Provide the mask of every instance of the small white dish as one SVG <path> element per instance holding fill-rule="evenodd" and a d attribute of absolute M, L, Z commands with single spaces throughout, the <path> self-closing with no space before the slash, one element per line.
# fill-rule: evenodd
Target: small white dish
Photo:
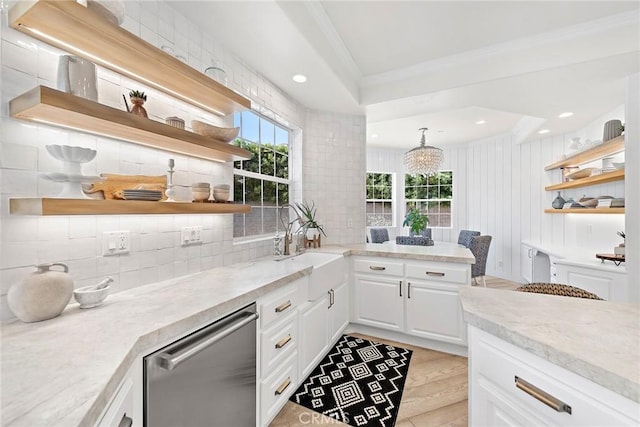
<path fill-rule="evenodd" d="M 612 162 L 613 167 L 618 170 L 626 168 L 625 167 L 625 162 Z"/>
<path fill-rule="evenodd" d="M 110 287 L 109 285 L 105 287 L 97 290 L 95 285 L 90 286 L 82 287 L 74 290 L 73 294 L 76 301 L 80 304 L 80 308 L 84 309 L 89 308 L 100 306 L 109 294 Z"/>

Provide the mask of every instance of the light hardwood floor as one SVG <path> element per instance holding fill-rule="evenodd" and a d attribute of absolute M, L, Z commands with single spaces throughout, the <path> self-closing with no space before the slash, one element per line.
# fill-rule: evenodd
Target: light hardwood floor
<path fill-rule="evenodd" d="M 468 406 L 467 362 L 466 358 L 406 344 L 358 334 L 351 334 L 367 339 L 411 349 L 413 353 L 396 422 L 396 427 L 444 427 L 468 426 Z M 330 426 L 347 426 L 346 424 L 315 414 L 308 409 L 289 401 L 271 423 L 269 427 Z M 521 284 L 487 276 L 486 287 L 510 290 L 514 289 Z"/>

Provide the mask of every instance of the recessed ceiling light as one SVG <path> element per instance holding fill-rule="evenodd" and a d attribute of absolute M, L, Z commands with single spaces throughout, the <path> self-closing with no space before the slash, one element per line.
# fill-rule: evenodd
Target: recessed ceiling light
<path fill-rule="evenodd" d="M 299 83 L 303 83 L 307 81 L 307 77 L 305 75 L 299 74 L 297 74 L 292 77 L 292 78 L 295 82 Z"/>
<path fill-rule="evenodd" d="M 564 112 L 562 113 L 557 117 L 561 118 L 565 118 L 573 116 L 573 112 Z"/>
<path fill-rule="evenodd" d="M 374 134 L 376 133 L 372 134 L 371 135 L 372 138 L 377 138 L 378 136 L 378 134 Z"/>
<path fill-rule="evenodd" d="M 486 122 L 486 120 L 481 120 L 474 122 L 479 125 L 487 123 Z"/>
<path fill-rule="evenodd" d="M 537 133 L 541 134 L 545 134 L 550 132 L 550 130 L 548 129 L 545 129 L 541 130 Z"/>

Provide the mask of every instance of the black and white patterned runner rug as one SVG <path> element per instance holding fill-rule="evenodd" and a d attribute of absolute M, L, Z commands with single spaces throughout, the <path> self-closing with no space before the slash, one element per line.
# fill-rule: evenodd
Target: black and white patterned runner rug
<path fill-rule="evenodd" d="M 412 352 L 411 350 L 374 342 L 344 334 L 334 347 L 320 363 L 292 396 L 290 400 L 312 410 L 353 426 L 370 426 L 393 427 L 396 420 Z"/>

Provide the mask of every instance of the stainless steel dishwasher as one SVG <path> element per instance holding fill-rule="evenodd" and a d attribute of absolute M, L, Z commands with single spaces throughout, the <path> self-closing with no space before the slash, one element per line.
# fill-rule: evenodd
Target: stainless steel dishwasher
<path fill-rule="evenodd" d="M 256 318 L 256 305 L 252 304 L 221 319 L 149 355 L 144 358 L 144 425 L 150 427 L 256 427 Z"/>

